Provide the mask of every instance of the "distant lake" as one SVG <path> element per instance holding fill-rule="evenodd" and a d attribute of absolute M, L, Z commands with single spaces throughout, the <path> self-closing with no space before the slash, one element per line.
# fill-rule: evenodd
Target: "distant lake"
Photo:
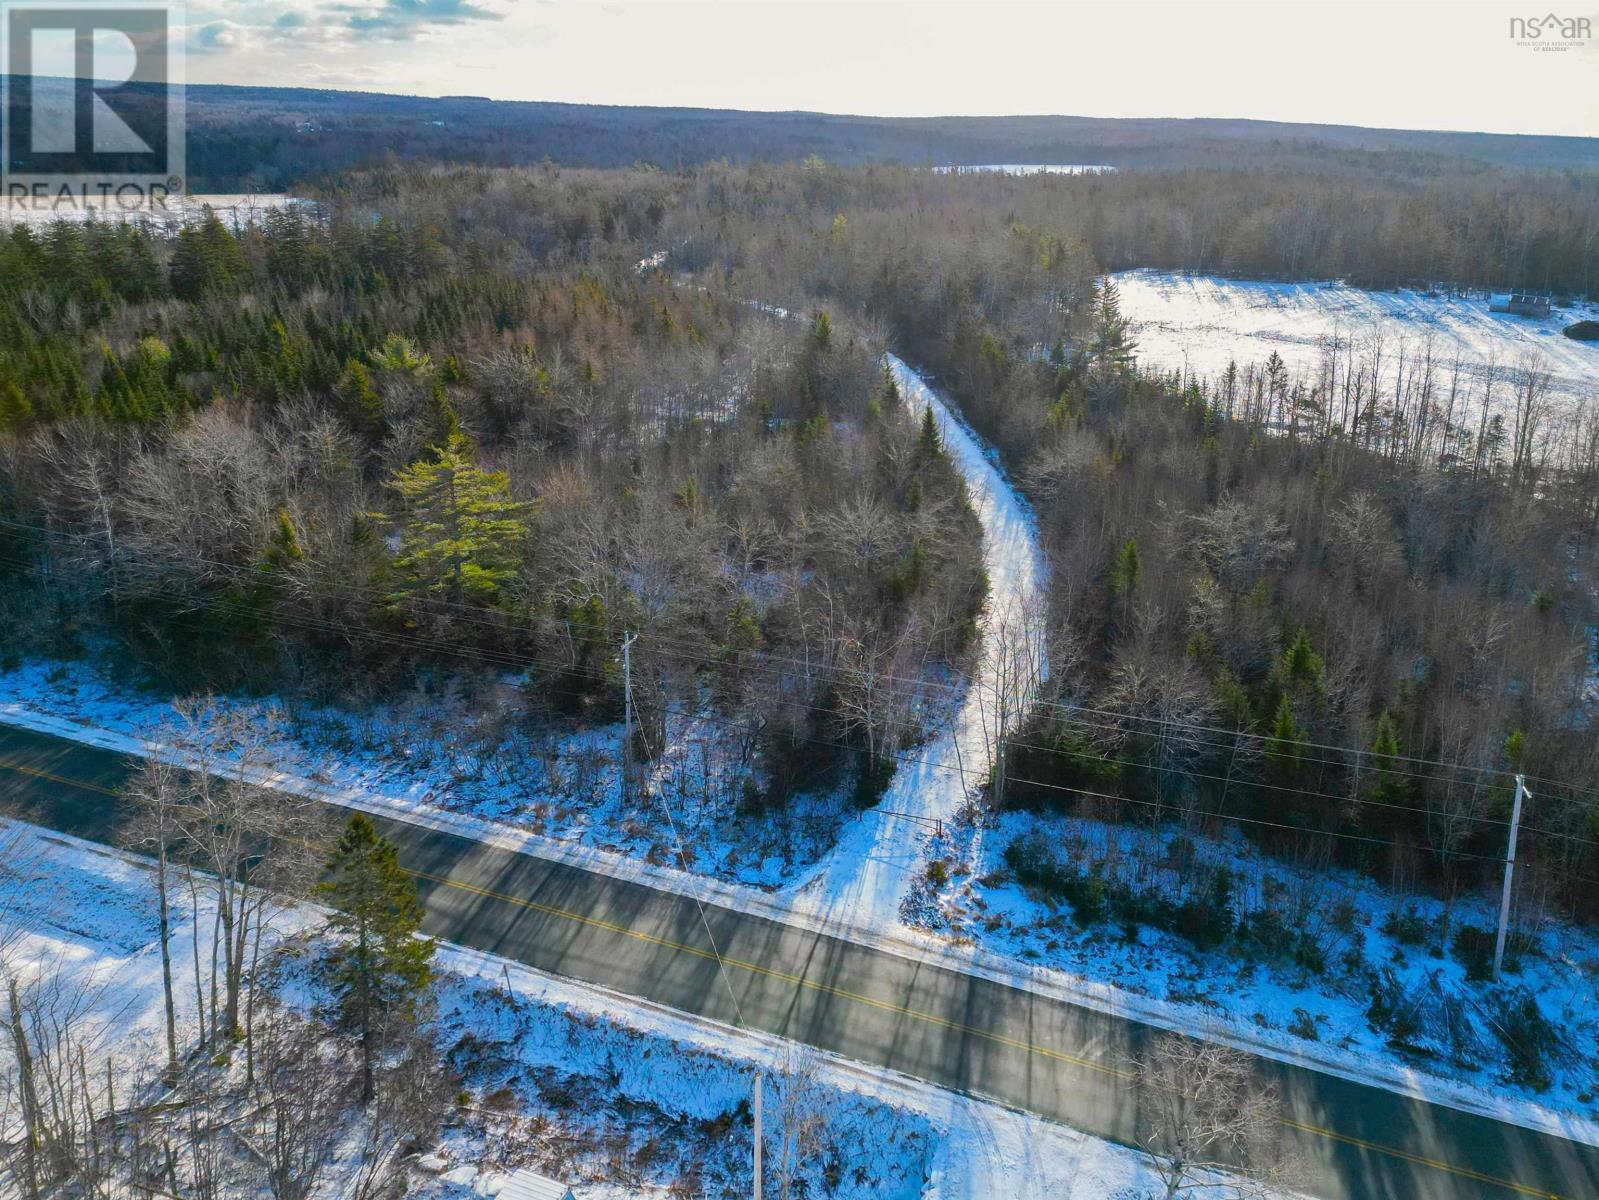
<path fill-rule="evenodd" d="M 932 168 L 939 173 L 991 172 L 1012 175 L 1056 174 L 1073 175 L 1111 173 L 1116 170 L 1115 166 L 1102 164 L 957 164 Z"/>

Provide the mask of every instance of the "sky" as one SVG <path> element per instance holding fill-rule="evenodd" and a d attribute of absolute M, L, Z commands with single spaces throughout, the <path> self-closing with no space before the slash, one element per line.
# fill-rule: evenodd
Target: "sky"
<path fill-rule="evenodd" d="M 955 0 L 939 3 L 840 3 L 797 0 L 624 0 L 614 3 L 549 0 L 192 0 L 186 13 L 189 81 L 330 87 L 405 93 L 617 104 L 697 106 L 891 115 L 1020 114 L 1252 118 L 1392 127 L 1599 136 L 1599 0 L 1555 0 L 1556 8 L 1449 0 L 1294 0 L 1084 3 Z M 1517 18 L 1587 19 L 1563 49 L 1552 21 L 1534 39 L 1511 24 Z"/>

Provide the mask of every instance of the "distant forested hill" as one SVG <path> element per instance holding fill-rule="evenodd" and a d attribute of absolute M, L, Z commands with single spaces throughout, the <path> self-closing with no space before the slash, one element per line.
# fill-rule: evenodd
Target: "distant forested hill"
<path fill-rule="evenodd" d="M 198 85 L 189 87 L 191 185 L 195 191 L 277 190 L 303 178 L 379 161 L 425 159 L 513 166 L 550 160 L 563 165 L 616 166 L 642 162 L 671 170 L 715 160 L 792 162 L 814 155 L 842 164 L 887 161 L 916 164 L 1101 163 L 1124 167 L 1184 167 L 1276 165 L 1424 176 L 1459 168 L 1461 159 L 1506 168 L 1599 170 L 1599 138 L 1412 131 L 1224 119 L 1115 119 L 1063 116 L 885 118 L 798 112 L 768 113 L 705 109 L 624 107 L 492 100 L 472 97 L 428 98 L 306 89 Z"/>

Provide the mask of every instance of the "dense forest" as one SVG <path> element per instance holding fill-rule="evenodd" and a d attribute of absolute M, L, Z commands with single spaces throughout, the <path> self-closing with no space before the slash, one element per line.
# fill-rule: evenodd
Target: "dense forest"
<path fill-rule="evenodd" d="M 198 86 L 187 89 L 189 190 L 198 193 L 278 192 L 316 181 L 334 186 L 353 169 L 402 162 L 516 166 L 653 167 L 676 172 L 717 163 L 794 163 L 817 158 L 846 165 L 897 164 L 916 167 L 1006 163 L 1104 164 L 1116 173 L 1075 178 L 989 179 L 960 189 L 966 204 L 1049 212 L 1055 232 L 1085 239 L 1104 270 L 1143 266 L 1303 278 L 1340 277 L 1369 286 L 1415 283 L 1548 289 L 1573 294 L 1599 293 L 1599 143 L 1596 139 L 1408 131 L 1247 121 L 1022 117 L 890 119 L 805 113 L 775 114 L 488 101 L 469 97 L 426 98 L 310 90 Z M 870 207 L 900 203 L 935 186 L 892 170 L 847 185 Z"/>
<path fill-rule="evenodd" d="M 904 406 L 861 325 L 825 313 L 784 321 L 715 289 L 683 289 L 635 264 L 671 199 L 667 185 L 646 175 L 622 181 L 580 174 L 511 180 L 473 171 L 428 180 L 441 214 L 406 209 L 400 176 L 362 180 L 362 202 L 331 216 L 282 212 L 236 234 L 212 217 L 169 237 L 110 224 L 13 230 L 0 241 L 0 559 L 6 655 L 99 653 L 164 689 L 266 690 L 359 706 L 436 671 L 519 679 L 527 712 L 574 720 L 618 718 L 623 635 L 640 634 L 633 661 L 641 754 L 660 750 L 659 724 L 673 705 L 724 712 L 752 789 L 777 805 L 790 790 L 863 759 L 868 768 L 917 732 L 908 706 L 860 690 L 868 671 L 907 675 L 962 662 L 984 592 L 975 521 L 936 434 Z"/>
<path fill-rule="evenodd" d="M 686 212 L 668 218 L 680 263 L 767 295 L 785 286 L 880 324 L 903 352 L 928 365 L 1005 457 L 1038 512 L 1054 568 L 1050 695 L 1006 755 L 1003 803 L 1081 805 L 1127 819 L 1234 820 L 1281 848 L 1366 864 L 1403 883 L 1429 878 L 1469 886 L 1496 870 L 1516 770 L 1535 778 L 1539 831 L 1522 842 L 1538 897 L 1590 906 L 1599 816 L 1599 747 L 1581 697 L 1595 618 L 1593 558 L 1599 519 L 1599 405 L 1558 416 L 1538 404 L 1536 371 L 1505 392 L 1504 412 L 1485 413 L 1481 380 L 1404 396 L 1368 395 L 1352 418 L 1337 396 L 1261 376 L 1249 393 L 1204 390 L 1138 371 L 1135 346 L 1089 239 L 1075 230 L 1082 180 L 930 179 L 910 171 L 818 169 L 703 172 Z M 1456 401 L 1472 415 L 1449 422 L 1443 408 Z M 1128 177 L 1126 194 L 1164 186 Z M 1451 434 L 1418 436 L 1423 418 Z"/>
<path fill-rule="evenodd" d="M 806 164 L 788 168 L 718 165 L 690 172 L 451 169 L 353 172 L 316 189 L 322 215 L 282 214 L 236 238 L 214 221 L 166 241 L 112 228 L 13 234 L 8 244 L 5 481 L 15 637 L 75 644 L 111 632 L 167 681 L 375 691 L 449 643 L 503 664 L 507 647 L 539 665 L 543 702 L 572 715 L 615 706 L 617 646 L 638 628 L 656 713 L 709 685 L 786 787 L 817 748 L 846 745 L 868 762 L 913 734 L 904 680 L 963 653 L 981 587 L 973 526 L 934 434 L 903 414 L 873 357 L 886 344 L 931 369 L 1002 455 L 1037 511 L 1054 569 L 1050 695 L 1004 755 L 997 802 L 1060 804 L 1087 790 L 1122 816 L 1236 821 L 1296 852 L 1331 852 L 1402 878 L 1474 884 L 1494 870 L 1514 771 L 1536 780 L 1540 832 L 1525 853 L 1540 896 L 1586 903 L 1599 827 L 1591 714 L 1583 709 L 1599 509 L 1599 409 L 1552 412 L 1531 369 L 1507 375 L 1499 400 L 1438 364 L 1400 395 L 1352 387 L 1347 374 L 1300 382 L 1253 367 L 1207 390 L 1143 372 L 1103 267 L 1193 253 L 1258 254 L 1260 270 L 1382 261 L 1376 183 L 1329 185 L 1310 234 L 1296 176 L 1232 172 L 1029 178 Z M 1592 279 L 1591 180 L 1523 177 L 1513 211 L 1563 243 L 1517 234 L 1485 182 L 1480 211 L 1440 190 L 1415 193 L 1440 221 L 1405 218 L 1420 270 L 1488 276 L 1544 269 Z M 464 499 L 440 538 L 437 491 L 459 475 Z M 1228 204 L 1237 195 L 1281 196 L 1281 210 Z M 775 321 L 765 303 L 815 315 Z"/>
<path fill-rule="evenodd" d="M 1231 119 L 1096 118 L 1066 115 L 894 118 L 803 112 L 764 112 L 507 101 L 468 96 L 427 97 L 291 88 L 192 85 L 186 88 L 191 186 L 196 191 L 280 190 L 314 175 L 397 161 L 522 166 L 551 161 L 563 166 L 628 167 L 641 163 L 675 171 L 721 161 L 791 163 L 815 156 L 847 165 L 890 163 L 917 165 L 1022 163 L 1097 164 L 1144 169 L 1250 166 L 1418 176 L 1493 168 L 1590 171 L 1599 165 L 1599 145 L 1587 138 L 1386 129 Z M 140 104 L 139 84 L 121 92 L 118 106 Z M 13 89 L 13 104 L 24 105 L 27 89 Z"/>

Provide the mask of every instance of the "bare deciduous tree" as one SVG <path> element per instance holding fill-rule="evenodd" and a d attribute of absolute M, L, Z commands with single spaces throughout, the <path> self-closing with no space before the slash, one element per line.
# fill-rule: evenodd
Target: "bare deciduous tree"
<path fill-rule="evenodd" d="M 1163 1188 L 1161 1200 L 1172 1200 L 1200 1189 L 1225 1188 L 1238 1197 L 1266 1195 L 1266 1183 L 1281 1176 L 1282 1166 L 1278 1145 L 1279 1103 L 1274 1089 L 1259 1079 L 1247 1055 L 1224 1046 L 1172 1035 L 1159 1035 L 1134 1063 L 1140 1118 L 1139 1144 L 1150 1156 Z"/>

